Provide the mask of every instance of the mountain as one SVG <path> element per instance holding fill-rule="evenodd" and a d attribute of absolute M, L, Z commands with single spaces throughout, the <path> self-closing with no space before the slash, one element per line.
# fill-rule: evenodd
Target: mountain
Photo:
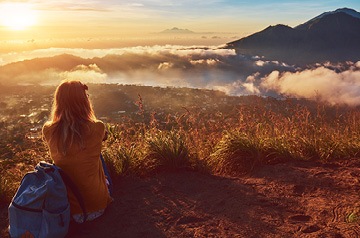
<path fill-rule="evenodd" d="M 360 60 L 360 13 L 354 10 L 346 8 L 342 8 L 331 12 L 324 13 L 304 23 L 293 28 L 285 25 L 280 25 L 270 26 L 263 30 L 249 36 L 227 44 L 227 48 L 234 48 L 240 54 L 260 55 L 269 60 L 277 60 L 286 62 L 292 64 L 297 64 L 301 65 L 327 61 L 337 62 L 348 61 L 356 61 Z"/>
<path fill-rule="evenodd" d="M 182 29 L 175 27 L 171 28 L 173 29 L 167 29 L 159 33 L 176 34 L 193 34 L 194 32 L 187 29 Z"/>
<path fill-rule="evenodd" d="M 339 13 L 344 13 L 349 15 L 360 19 L 360 13 L 352 9 L 346 8 L 339 8 L 341 9 L 336 9 L 338 10 L 323 13 L 316 17 L 312 19 L 305 23 L 303 24 L 308 24 L 317 20 L 325 16 L 334 14 Z M 300 26 L 303 25 L 302 23 Z"/>

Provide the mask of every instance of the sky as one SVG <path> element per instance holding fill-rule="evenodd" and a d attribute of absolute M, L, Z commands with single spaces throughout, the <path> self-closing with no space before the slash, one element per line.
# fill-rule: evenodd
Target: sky
<path fill-rule="evenodd" d="M 281 23 L 292 27 L 302 23 L 326 11 L 331 11 L 344 7 L 352 8 L 358 11 L 360 10 L 360 1 L 356 0 L 322 0 L 318 1 L 308 0 L 293 1 L 265 0 L 256 1 L 248 0 L 166 0 L 139 0 L 135 1 L 123 0 L 109 0 L 105 1 L 87 0 L 72 1 L 68 0 L 22 0 L 18 1 L 0 1 L 0 40 L 25 40 L 32 41 L 42 39 L 58 40 L 63 39 L 88 38 L 95 39 L 136 37 L 147 38 L 150 42 L 154 34 L 174 27 L 186 29 L 202 34 L 209 33 L 228 34 L 228 37 L 240 38 L 264 29 L 268 26 Z"/>
<path fill-rule="evenodd" d="M 249 1 L 245 0 L 140 0 L 136 1 L 120 0 L 97 1 L 93 0 L 34 0 L 4 1 L 0 0 L 0 85 L 4 83 L 33 84 L 58 84 L 61 80 L 68 79 L 80 80 L 84 82 L 135 84 L 155 86 L 175 86 L 214 89 L 223 91 L 230 95 L 281 95 L 303 98 L 321 98 L 331 103 L 344 103 L 350 105 L 360 105 L 360 61 L 335 64 L 325 62 L 301 68 L 278 61 L 269 61 L 261 56 L 245 56 L 237 53 L 232 49 L 223 49 L 222 45 L 262 30 L 270 25 L 283 24 L 295 27 L 325 12 L 345 7 L 360 11 L 360 0 L 317 0 L 286 1 L 270 0 Z M 174 27 L 192 30 L 194 34 L 178 35 L 160 34 L 160 32 Z"/>

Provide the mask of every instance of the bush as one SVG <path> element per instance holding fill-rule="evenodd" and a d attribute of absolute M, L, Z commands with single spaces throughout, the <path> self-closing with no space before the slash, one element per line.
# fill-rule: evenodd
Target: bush
<path fill-rule="evenodd" d="M 191 168 L 190 156 L 188 148 L 185 143 L 184 136 L 176 130 L 166 131 L 161 131 L 160 130 L 156 131 L 148 132 L 145 138 L 145 143 L 144 154 L 142 158 L 135 162 L 137 164 L 135 166 L 139 173 L 153 172 L 157 172 L 167 170 L 173 170 L 187 168 Z"/>
<path fill-rule="evenodd" d="M 226 132 L 223 137 L 215 147 L 214 152 L 209 156 L 208 163 L 215 173 L 221 174 L 232 175 L 240 175 L 248 173 L 253 169 L 256 163 L 258 163 L 261 157 L 261 150 L 259 146 L 259 142 L 257 139 L 240 132 L 234 131 L 232 132 Z"/>
<path fill-rule="evenodd" d="M 133 146 L 129 147 L 123 146 L 117 146 L 119 147 L 115 149 L 113 148 L 109 148 L 105 149 L 102 153 L 105 161 L 111 174 L 116 176 L 125 175 L 131 170 L 133 162 L 136 158 L 136 150 Z"/>

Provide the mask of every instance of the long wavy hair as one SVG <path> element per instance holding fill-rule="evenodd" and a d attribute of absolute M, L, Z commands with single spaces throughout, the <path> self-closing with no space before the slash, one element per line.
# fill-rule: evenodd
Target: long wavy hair
<path fill-rule="evenodd" d="M 96 119 L 92 106 L 87 94 L 88 87 L 79 81 L 63 81 L 57 88 L 55 92 L 50 120 L 46 123 L 54 127 L 50 140 L 56 141 L 59 152 L 62 152 L 65 156 L 70 146 L 77 142 L 81 149 L 85 148 L 84 139 L 84 135 L 88 122 L 94 122 Z"/>

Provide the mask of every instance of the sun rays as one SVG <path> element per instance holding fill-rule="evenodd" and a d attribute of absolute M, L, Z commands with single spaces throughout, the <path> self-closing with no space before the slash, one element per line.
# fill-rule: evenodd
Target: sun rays
<path fill-rule="evenodd" d="M 25 3 L 21 3 L 19 2 L 15 3 L 7 2 L 9 3 L 4 3 L 0 5 L 0 21 L 1 25 L 9 29 L 10 30 L 17 31 L 26 30 L 27 28 L 36 24 L 36 11 L 32 9 L 31 5 Z"/>

